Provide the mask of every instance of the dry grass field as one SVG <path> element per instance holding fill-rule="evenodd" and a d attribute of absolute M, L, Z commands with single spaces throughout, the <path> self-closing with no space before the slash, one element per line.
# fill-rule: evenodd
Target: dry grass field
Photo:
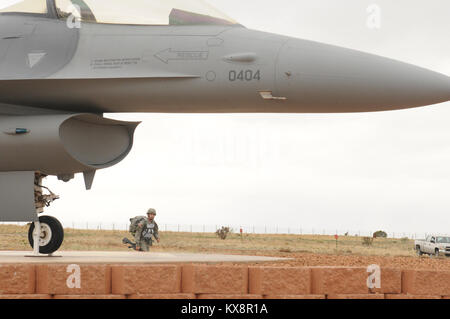
<path fill-rule="evenodd" d="M 450 269 L 450 258 L 443 258 L 417 257 L 413 248 L 414 241 L 406 238 L 402 239 L 375 239 L 371 246 L 363 245 L 363 237 L 343 236 L 339 237 L 337 249 L 334 236 L 306 235 L 272 235 L 244 234 L 241 239 L 240 234 L 230 234 L 226 240 L 222 240 L 212 233 L 160 232 L 162 242 L 153 246 L 152 251 L 163 252 L 185 252 L 239 254 L 265 256 L 288 257 L 293 259 L 280 264 L 295 266 L 339 265 L 346 266 L 366 266 L 371 264 L 416 269 Z M 127 247 L 121 243 L 123 237 L 130 237 L 129 233 L 122 231 L 65 229 L 65 237 L 64 242 L 60 250 L 71 251 L 128 251 Z M 31 250 L 27 240 L 28 226 L 6 225 L 0 225 L 0 250 Z"/>
<path fill-rule="evenodd" d="M 310 235 L 272 235 L 244 234 L 241 239 L 240 234 L 230 234 L 226 240 L 222 240 L 212 233 L 161 232 L 161 243 L 154 246 L 154 251 L 205 252 L 223 252 L 241 254 L 261 254 L 274 256 L 283 255 L 287 253 L 306 253 L 371 256 L 369 255 L 386 256 L 414 256 L 413 241 L 406 239 L 375 239 L 371 246 L 363 245 L 363 237 L 340 237 L 336 249 L 336 239 L 332 236 Z M 121 241 L 124 236 L 132 239 L 130 234 L 124 231 L 98 230 L 83 230 L 65 229 L 65 238 L 61 250 L 108 251 L 127 250 Z M 0 234 L 1 250 L 26 250 L 30 249 L 27 238 L 28 226 L 6 225 L 0 225 Z"/>

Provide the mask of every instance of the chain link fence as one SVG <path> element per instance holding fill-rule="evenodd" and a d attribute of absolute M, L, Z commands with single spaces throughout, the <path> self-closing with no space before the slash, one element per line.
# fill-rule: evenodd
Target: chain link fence
<path fill-rule="evenodd" d="M 235 233 L 241 233 L 241 229 L 244 234 L 268 234 L 291 235 L 319 235 L 332 236 L 336 235 L 343 236 L 372 237 L 375 232 L 380 229 L 366 231 L 368 230 L 324 229 L 305 227 L 260 226 L 246 225 L 226 225 L 218 224 L 214 225 L 182 224 L 176 224 L 158 223 L 160 232 L 180 232 L 203 233 L 214 233 L 223 226 L 228 227 Z M 79 222 L 63 223 L 65 228 L 92 230 L 109 230 L 128 231 L 129 223 Z M 432 233 L 422 233 L 400 232 L 387 232 L 388 238 L 396 238 L 423 239 Z M 442 236 L 448 236 L 448 234 L 438 233 L 433 233 L 433 235 Z"/>
<path fill-rule="evenodd" d="M 319 235 L 332 236 L 336 235 L 343 236 L 372 237 L 377 230 L 372 231 L 336 229 L 335 230 L 303 227 L 262 226 L 242 225 L 206 225 L 170 224 L 158 223 L 160 231 L 171 232 L 211 233 L 214 233 L 223 226 L 228 227 L 235 233 L 241 233 L 241 229 L 244 234 L 263 234 L 296 235 Z M 84 230 L 105 230 L 128 231 L 129 227 L 129 223 L 93 222 L 63 222 L 63 226 L 66 228 Z M 387 232 L 388 238 L 394 238 L 425 239 L 428 235 L 445 236 L 449 236 L 449 234 L 439 233 L 422 233 L 400 232 Z M 0 225 L 14 225 L 23 226 L 28 223 L 0 223 Z"/>

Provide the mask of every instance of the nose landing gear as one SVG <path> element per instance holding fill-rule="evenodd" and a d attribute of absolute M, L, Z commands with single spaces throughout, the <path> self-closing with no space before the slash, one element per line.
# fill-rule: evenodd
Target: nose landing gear
<path fill-rule="evenodd" d="M 37 222 L 31 223 L 28 233 L 28 240 L 34 251 L 34 255 L 45 254 L 51 254 L 59 249 L 64 239 L 64 230 L 60 222 L 56 218 L 49 216 L 40 216 Z M 34 188 L 35 194 L 35 201 L 36 213 L 40 214 L 44 212 L 44 208 L 49 206 L 55 200 L 60 198 L 42 185 L 42 179 L 47 176 L 40 173 L 35 173 L 35 184 Z M 43 188 L 49 191 L 50 194 L 43 194 Z"/>

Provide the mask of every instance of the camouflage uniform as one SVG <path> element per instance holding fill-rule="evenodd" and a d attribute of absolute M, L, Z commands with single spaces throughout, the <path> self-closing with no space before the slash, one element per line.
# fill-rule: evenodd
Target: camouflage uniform
<path fill-rule="evenodd" d="M 142 251 L 149 251 L 151 246 L 152 246 L 152 236 L 157 240 L 159 240 L 159 236 L 158 227 L 157 223 L 153 220 L 151 223 L 147 217 L 145 220 L 140 223 L 139 224 L 136 232 L 135 237 L 136 246 L 140 247 Z"/>

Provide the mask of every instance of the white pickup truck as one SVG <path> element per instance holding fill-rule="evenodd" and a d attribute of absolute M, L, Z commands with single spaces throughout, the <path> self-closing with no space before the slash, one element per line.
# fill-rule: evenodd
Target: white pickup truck
<path fill-rule="evenodd" d="M 438 236 L 430 235 L 424 240 L 415 240 L 415 247 L 416 251 L 419 256 L 425 254 L 437 256 L 441 255 L 450 256 L 450 237 Z"/>

